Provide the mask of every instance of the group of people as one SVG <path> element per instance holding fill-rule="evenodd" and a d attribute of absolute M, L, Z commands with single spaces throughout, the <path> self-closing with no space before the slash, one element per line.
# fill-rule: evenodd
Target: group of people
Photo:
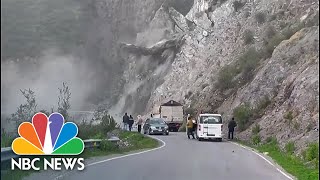
<path fill-rule="evenodd" d="M 132 127 L 135 121 L 133 117 L 131 116 L 133 115 L 128 116 L 126 112 L 123 117 L 123 129 L 126 130 L 132 131 Z M 143 122 L 141 115 L 138 115 L 137 118 L 136 123 L 138 126 L 138 132 L 141 133 L 141 129 Z"/>
<path fill-rule="evenodd" d="M 190 134 L 194 140 L 195 138 L 194 134 L 195 132 L 197 127 L 197 123 L 195 119 L 191 116 L 188 116 L 188 120 L 186 125 L 187 129 L 187 133 L 188 139 L 190 139 Z M 123 129 L 126 130 L 132 131 L 132 127 L 135 121 L 131 114 L 129 117 L 126 112 L 123 117 Z M 234 135 L 234 130 L 237 125 L 233 117 L 230 122 L 228 124 L 228 139 L 233 139 Z M 141 133 L 141 129 L 143 124 L 143 120 L 141 115 L 138 115 L 137 118 L 136 123 L 138 127 L 138 132 Z M 152 115 L 151 116 L 152 118 Z"/>
<path fill-rule="evenodd" d="M 196 122 L 192 116 L 189 116 L 188 119 L 186 127 L 187 125 L 187 133 L 188 139 L 190 139 L 190 135 L 195 139 L 194 133 L 196 130 L 197 125 Z M 237 125 L 237 124 L 234 119 L 233 117 L 230 122 L 228 124 L 228 139 L 233 139 L 234 137 L 234 130 Z"/>

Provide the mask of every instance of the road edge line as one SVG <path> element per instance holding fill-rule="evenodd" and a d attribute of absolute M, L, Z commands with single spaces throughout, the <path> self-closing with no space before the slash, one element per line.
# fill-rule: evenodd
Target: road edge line
<path fill-rule="evenodd" d="M 156 140 L 162 143 L 162 145 L 158 147 L 151 149 L 150 149 L 143 151 L 130 154 L 128 154 L 124 155 L 111 158 L 99 161 L 92 163 L 89 164 L 84 167 L 87 167 L 99 164 L 110 161 L 123 158 L 126 157 L 127 157 L 131 156 L 145 153 L 157 150 L 162 148 L 166 146 L 166 143 L 162 140 L 158 138 L 150 136 L 151 135 L 147 135 L 147 136 Z M 61 178 L 66 174 L 68 173 L 66 173 L 61 175 L 60 175 L 53 179 L 56 180 L 57 180 Z"/>
<path fill-rule="evenodd" d="M 121 159 L 122 158 L 131 156 L 141 154 L 148 152 L 154 151 L 162 148 L 166 146 L 166 143 L 162 140 L 148 135 L 148 137 L 155 139 L 161 142 L 162 144 L 161 146 L 156 148 L 143 151 L 135 153 L 119 156 L 107 159 L 100 161 L 96 161 L 98 162 L 91 163 L 85 166 L 87 167 L 92 166 L 98 164 L 99 164 L 113 160 L 117 159 Z"/>
<path fill-rule="evenodd" d="M 239 144 L 235 142 L 229 142 L 231 143 L 239 146 L 254 153 L 270 164 L 271 166 L 275 167 L 277 171 L 284 175 L 286 177 L 291 180 L 293 180 L 295 179 L 291 177 L 292 175 L 291 176 L 287 173 L 280 169 L 273 163 L 260 154 L 253 150 L 251 150 L 255 148 L 250 149 L 249 147 Z M 270 158 L 272 159 L 271 156 Z"/>

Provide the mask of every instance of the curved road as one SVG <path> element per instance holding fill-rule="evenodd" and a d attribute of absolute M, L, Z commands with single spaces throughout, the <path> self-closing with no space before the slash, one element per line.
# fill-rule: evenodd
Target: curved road
<path fill-rule="evenodd" d="M 83 171 L 74 171 L 59 177 L 59 179 L 78 180 L 96 180 L 100 179 L 121 180 L 162 180 L 166 179 L 171 180 L 198 180 L 202 179 L 229 180 L 288 180 L 288 178 L 282 174 L 274 167 L 252 152 L 232 143 L 226 142 L 217 142 L 190 140 L 187 139 L 185 133 L 172 133 L 168 136 L 154 136 L 166 142 L 163 147 L 153 151 L 134 155 L 99 163 L 89 166 Z"/>
<path fill-rule="evenodd" d="M 105 157 L 98 157 L 85 160 L 86 166 L 85 170 L 81 171 L 74 170 L 72 171 L 42 171 L 39 173 L 34 173 L 29 176 L 24 178 L 24 180 L 97 180 L 103 179 L 108 180 L 200 180 L 204 179 L 225 180 L 288 180 L 290 179 L 278 171 L 276 167 L 270 164 L 251 151 L 234 144 L 227 142 L 219 142 L 188 140 L 185 133 L 172 133 L 168 136 L 152 136 L 164 142 L 163 145 L 155 150 L 148 150 L 148 152 L 137 153 L 130 155 L 116 155 Z"/>

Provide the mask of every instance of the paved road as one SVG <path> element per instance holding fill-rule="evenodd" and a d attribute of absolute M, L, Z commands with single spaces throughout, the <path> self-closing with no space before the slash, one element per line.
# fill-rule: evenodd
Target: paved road
<path fill-rule="evenodd" d="M 288 180 L 288 179 L 260 157 L 250 151 L 228 142 L 200 142 L 196 140 L 188 140 L 183 133 L 172 133 L 168 136 L 155 136 L 165 142 L 165 146 L 157 150 L 149 152 L 113 160 L 87 167 L 83 172 L 72 172 L 59 179 L 78 180 L 96 180 L 100 179 L 121 180 L 161 180 L 165 179 L 172 180 L 198 180 L 202 179 L 229 180 Z"/>

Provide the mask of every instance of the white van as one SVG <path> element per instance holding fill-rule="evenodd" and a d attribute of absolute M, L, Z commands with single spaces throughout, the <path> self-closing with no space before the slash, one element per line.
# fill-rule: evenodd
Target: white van
<path fill-rule="evenodd" d="M 219 141 L 222 141 L 222 130 L 223 126 L 222 121 L 222 116 L 219 114 L 199 114 L 199 115 L 197 118 L 197 123 L 196 136 L 199 141 L 203 140 L 204 139 L 215 139 Z"/>

